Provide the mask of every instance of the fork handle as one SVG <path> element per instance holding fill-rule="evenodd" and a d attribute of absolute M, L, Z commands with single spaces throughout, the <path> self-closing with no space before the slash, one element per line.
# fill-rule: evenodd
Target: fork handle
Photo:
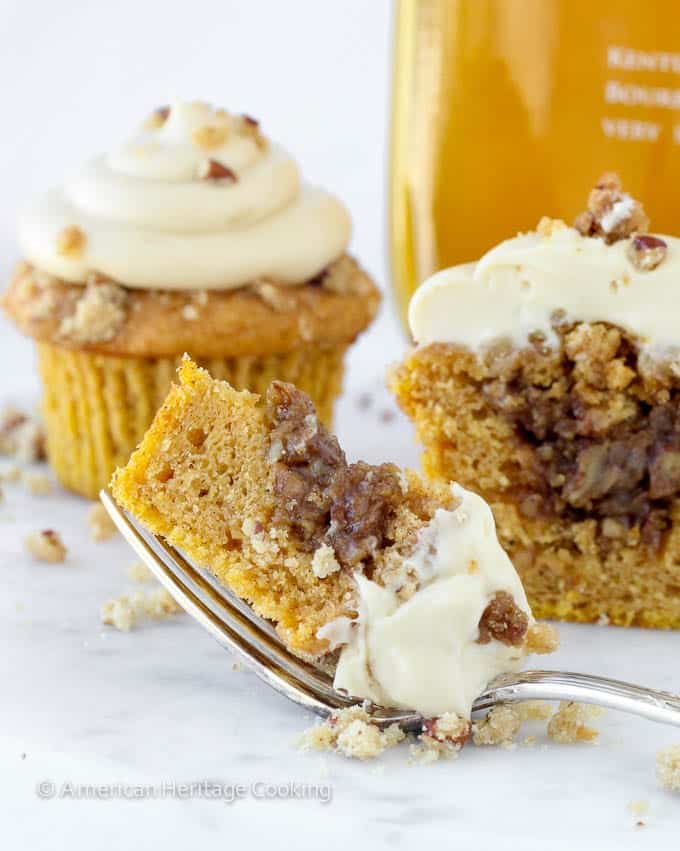
<path fill-rule="evenodd" d="M 488 709 L 500 702 L 515 702 L 533 699 L 546 700 L 574 701 L 596 705 L 610 709 L 637 715 L 656 722 L 680 726 L 680 696 L 668 692 L 649 689 L 632 684 L 603 677 L 567 672 L 537 670 L 502 675 L 494 680 L 473 704 L 473 712 Z"/>

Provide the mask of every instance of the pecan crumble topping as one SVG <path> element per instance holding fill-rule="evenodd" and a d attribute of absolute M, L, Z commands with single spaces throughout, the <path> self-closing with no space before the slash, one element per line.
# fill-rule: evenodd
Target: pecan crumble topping
<path fill-rule="evenodd" d="M 601 237 L 608 245 L 629 237 L 634 233 L 646 231 L 650 224 L 641 204 L 623 191 L 620 179 L 616 174 L 606 173 L 599 180 L 589 195 L 587 209 L 576 217 L 573 227 L 584 236 Z"/>
<path fill-rule="evenodd" d="M 528 627 L 528 616 L 516 604 L 511 594 L 504 591 L 498 591 L 484 610 L 479 623 L 479 636 L 477 640 L 478 644 L 487 644 L 493 639 L 497 640 L 508 646 L 519 646 L 523 643 Z"/>
<path fill-rule="evenodd" d="M 276 468 L 274 488 L 277 496 L 274 523 L 290 527 L 305 551 L 313 552 L 323 545 L 331 547 L 339 564 L 344 567 L 350 567 L 370 558 L 389 543 L 386 536 L 389 520 L 403 496 L 397 466 L 389 464 L 374 466 L 361 462 L 348 464 L 336 438 L 319 422 L 310 398 L 290 384 L 274 381 L 267 392 L 267 409 L 271 432 L 269 458 Z"/>
<path fill-rule="evenodd" d="M 88 282 L 81 297 L 76 301 L 74 313 L 62 319 L 59 328 L 59 336 L 75 342 L 86 343 L 107 342 L 115 337 L 125 321 L 127 294 L 123 288 L 115 284 L 92 281 Z"/>

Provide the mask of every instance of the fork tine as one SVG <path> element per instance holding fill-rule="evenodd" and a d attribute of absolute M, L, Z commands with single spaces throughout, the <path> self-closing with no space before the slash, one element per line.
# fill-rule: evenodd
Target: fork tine
<path fill-rule="evenodd" d="M 227 598 L 202 578 L 191 565 L 172 548 L 137 525 L 136 521 L 120 509 L 107 491 L 101 491 L 100 498 L 117 527 L 139 556 L 173 597 L 216 638 L 221 645 L 233 652 L 261 678 L 271 686 L 291 699 L 322 716 L 326 716 L 336 709 L 356 704 L 357 701 L 336 692 L 329 677 L 291 654 L 280 641 L 261 628 L 259 619 L 254 614 L 250 617 L 235 609 Z M 210 604 L 185 582 L 183 576 L 184 570 L 210 600 Z M 155 551 L 161 549 L 164 559 Z"/>

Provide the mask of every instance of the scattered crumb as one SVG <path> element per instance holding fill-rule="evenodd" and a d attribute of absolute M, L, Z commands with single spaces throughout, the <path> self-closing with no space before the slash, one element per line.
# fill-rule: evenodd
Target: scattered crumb
<path fill-rule="evenodd" d="M 139 591 L 129 595 L 123 595 L 106 602 L 100 610 L 101 619 L 103 623 L 109 625 L 126 632 L 136 625 L 140 617 L 146 617 L 158 620 L 166 619 L 182 611 L 182 609 L 165 589 L 159 586 L 151 591 L 145 592 Z"/>
<path fill-rule="evenodd" d="M 62 563 L 65 561 L 67 550 L 61 539 L 60 535 L 54 530 L 48 529 L 29 534 L 24 541 L 25 549 L 38 560 L 50 563 Z"/>
<path fill-rule="evenodd" d="M 537 740 L 535 736 L 530 735 L 525 737 L 522 741 L 522 745 L 526 747 L 530 747 L 535 745 Z"/>
<path fill-rule="evenodd" d="M 18 460 L 27 463 L 34 463 L 45 459 L 45 433 L 42 424 L 35 418 L 11 406 L 6 406 L 0 414 L 0 453 L 12 456 Z"/>
<path fill-rule="evenodd" d="M 15 483 L 21 479 L 22 473 L 21 468 L 15 465 L 5 467 L 0 473 L 0 482 Z"/>
<path fill-rule="evenodd" d="M 602 714 L 603 710 L 597 707 L 569 701 L 571 702 L 561 702 L 557 711 L 550 719 L 547 730 L 549 738 L 558 743 L 569 744 L 581 742 L 596 742 L 599 736 L 599 731 L 588 726 L 586 722 Z"/>
<path fill-rule="evenodd" d="M 442 758 L 455 758 L 469 739 L 472 733 L 472 723 L 454 713 L 446 713 L 438 718 L 427 720 L 423 723 L 423 729 L 417 743 L 410 746 L 410 754 L 412 761 L 424 764 L 435 762 Z"/>
<path fill-rule="evenodd" d="M 521 717 L 516 707 L 505 704 L 500 704 L 489 711 L 486 717 L 473 724 L 473 743 L 478 746 L 489 745 L 498 745 L 507 747 L 512 744 L 521 724 Z"/>
<path fill-rule="evenodd" d="M 553 626 L 547 623 L 534 623 L 529 627 L 526 638 L 525 649 L 527 653 L 537 654 L 542 655 L 552 653 L 558 649 L 560 642 L 559 633 Z"/>
<path fill-rule="evenodd" d="M 232 664 L 231 669 L 234 673 L 235 672 L 239 673 L 245 670 L 244 665 L 240 662 L 235 662 L 233 663 Z"/>
<path fill-rule="evenodd" d="M 154 577 L 152 573 L 144 563 L 140 561 L 135 561 L 128 566 L 127 573 L 128 578 L 134 582 L 139 583 L 146 583 L 152 581 Z"/>
<path fill-rule="evenodd" d="M 656 761 L 656 776 L 658 785 L 669 791 L 673 791 L 680 792 L 680 744 L 674 744 L 663 749 L 657 752 Z"/>
<path fill-rule="evenodd" d="M 29 493 L 35 496 L 49 495 L 53 489 L 53 483 L 49 476 L 43 473 L 38 473 L 26 471 L 21 475 L 22 481 Z"/>
<path fill-rule="evenodd" d="M 336 558 L 334 549 L 327 544 L 323 544 L 314 551 L 311 567 L 314 574 L 317 578 L 322 579 L 340 570 L 340 565 Z"/>
<path fill-rule="evenodd" d="M 643 816 L 647 814 L 649 810 L 649 801 L 645 800 L 633 800 L 628 803 L 628 808 L 633 815 L 638 816 Z"/>
<path fill-rule="evenodd" d="M 370 717 L 362 706 L 353 706 L 334 713 L 321 724 L 313 727 L 303 733 L 299 740 L 298 745 L 301 749 L 322 751 L 333 750 L 348 757 L 364 760 L 377 757 L 387 749 L 393 747 L 405 738 L 405 734 L 398 725 L 394 724 L 383 731 L 371 721 Z"/>
<path fill-rule="evenodd" d="M 101 609 L 101 619 L 102 623 L 112 626 L 121 631 L 128 632 L 135 625 L 137 618 L 135 609 L 129 597 L 124 595 L 106 602 Z"/>
<path fill-rule="evenodd" d="M 87 520 L 90 531 L 91 537 L 94 541 L 100 542 L 111 538 L 117 533 L 117 529 L 113 521 L 105 508 L 100 502 L 96 502 L 90 508 L 88 512 Z"/>

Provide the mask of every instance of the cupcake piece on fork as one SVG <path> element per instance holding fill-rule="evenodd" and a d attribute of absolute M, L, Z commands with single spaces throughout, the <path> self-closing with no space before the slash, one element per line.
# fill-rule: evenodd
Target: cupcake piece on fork
<path fill-rule="evenodd" d="M 430 717 L 450 712 L 469 719 L 472 702 L 496 674 L 517 669 L 528 650 L 541 651 L 545 634 L 534 622 L 517 574 L 497 540 L 491 510 L 481 498 L 457 485 L 424 483 L 418 475 L 389 464 L 349 463 L 336 439 L 321 422 L 308 396 L 290 384 L 274 381 L 263 398 L 214 379 L 188 359 L 181 365 L 179 386 L 173 387 L 138 449 L 112 480 L 113 495 L 120 505 L 215 576 L 273 624 L 284 641 L 300 657 L 335 665 L 335 685 L 355 696 L 389 706 L 415 709 Z"/>

